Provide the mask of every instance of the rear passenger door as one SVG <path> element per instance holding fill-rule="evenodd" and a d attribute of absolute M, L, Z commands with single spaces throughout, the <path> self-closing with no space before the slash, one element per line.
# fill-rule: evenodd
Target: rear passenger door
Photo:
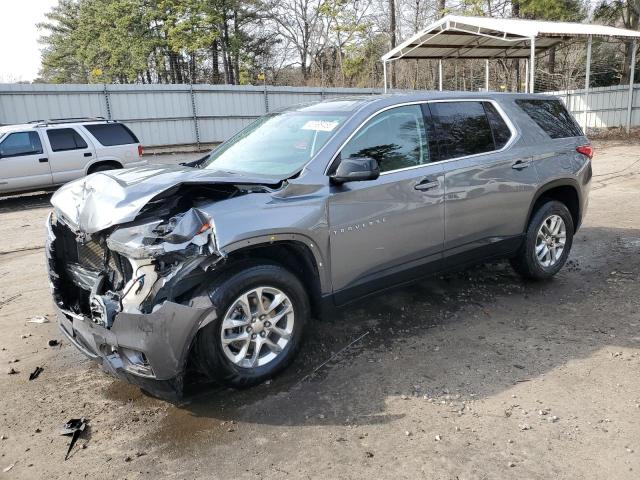
<path fill-rule="evenodd" d="M 445 172 L 445 256 L 461 255 L 461 260 L 472 259 L 475 255 L 484 256 L 490 249 L 500 254 L 517 246 L 525 224 L 528 210 L 538 183 L 536 171 L 531 165 L 531 157 L 513 145 L 517 132 L 497 103 L 490 101 L 467 101 L 433 102 L 430 107 L 439 136 L 439 153 Z"/>
<path fill-rule="evenodd" d="M 85 175 L 87 165 L 93 162 L 95 154 L 95 150 L 87 135 L 80 132 L 74 128 L 68 127 L 60 128 L 47 128 L 46 135 L 49 146 L 50 154 L 49 158 L 54 184 L 60 184 L 76 179 Z"/>
<path fill-rule="evenodd" d="M 50 168 L 37 131 L 8 133 L 0 143 L 0 192 L 8 192 L 24 190 L 52 185 L 52 178 Z"/>

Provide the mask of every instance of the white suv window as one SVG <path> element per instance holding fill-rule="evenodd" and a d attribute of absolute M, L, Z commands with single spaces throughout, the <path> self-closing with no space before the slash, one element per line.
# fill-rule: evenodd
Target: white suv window
<path fill-rule="evenodd" d="M 0 144 L 0 156 L 4 157 L 8 157 L 39 154 L 43 153 L 41 142 L 37 132 L 16 132 L 8 135 Z"/>
<path fill-rule="evenodd" d="M 59 129 L 51 129 L 47 130 L 47 135 L 53 152 L 81 149 L 87 148 L 87 144 L 85 141 L 75 129 L 69 128 L 63 128 Z"/>

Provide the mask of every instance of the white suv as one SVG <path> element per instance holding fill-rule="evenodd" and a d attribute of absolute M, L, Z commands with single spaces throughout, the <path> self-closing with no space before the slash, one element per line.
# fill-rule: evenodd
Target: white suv
<path fill-rule="evenodd" d="M 42 189 L 63 184 L 67 182 L 95 172 L 119 168 L 125 168 L 148 164 L 142 157 L 142 147 L 133 132 L 124 125 L 116 121 L 97 119 L 56 119 L 58 120 L 37 121 L 26 124 L 0 126 L 0 193 L 10 193 Z"/>

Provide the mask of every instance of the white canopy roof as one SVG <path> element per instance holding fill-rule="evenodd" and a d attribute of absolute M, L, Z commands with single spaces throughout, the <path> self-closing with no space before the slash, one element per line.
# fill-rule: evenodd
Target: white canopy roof
<path fill-rule="evenodd" d="M 552 46 L 575 38 L 602 37 L 621 39 L 640 38 L 640 32 L 601 25 L 499 18 L 447 15 L 419 32 L 381 57 L 383 61 L 394 60 L 402 58 L 410 59 L 476 58 L 482 59 L 501 58 L 528 58 L 530 54 L 530 39 L 535 39 L 536 51 L 544 50 Z"/>

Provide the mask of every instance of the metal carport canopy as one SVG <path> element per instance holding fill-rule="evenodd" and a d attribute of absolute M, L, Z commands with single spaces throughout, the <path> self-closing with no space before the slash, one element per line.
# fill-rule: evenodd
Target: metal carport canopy
<path fill-rule="evenodd" d="M 545 50 L 554 45 L 577 38 L 601 37 L 623 39 L 640 38 L 640 32 L 607 26 L 575 23 L 465 16 L 448 15 L 428 26 L 381 57 L 383 62 L 401 59 L 439 59 L 456 58 L 479 59 L 510 58 L 530 58 L 532 40 L 537 50 Z"/>
<path fill-rule="evenodd" d="M 485 59 L 485 89 L 489 91 L 489 59 L 528 59 L 526 78 L 525 92 L 535 92 L 535 60 L 536 50 L 546 50 L 553 46 L 570 40 L 582 38 L 587 39 L 584 119 L 583 128 L 586 132 L 590 77 L 592 41 L 594 37 L 633 41 L 630 71 L 629 98 L 627 113 L 627 133 L 631 126 L 632 96 L 635 69 L 637 40 L 640 36 L 640 32 L 608 26 L 577 23 L 449 15 L 428 26 L 382 56 L 384 76 L 384 91 L 387 92 L 387 62 L 403 59 L 439 59 L 439 90 L 443 90 L 442 81 L 442 59 Z"/>

